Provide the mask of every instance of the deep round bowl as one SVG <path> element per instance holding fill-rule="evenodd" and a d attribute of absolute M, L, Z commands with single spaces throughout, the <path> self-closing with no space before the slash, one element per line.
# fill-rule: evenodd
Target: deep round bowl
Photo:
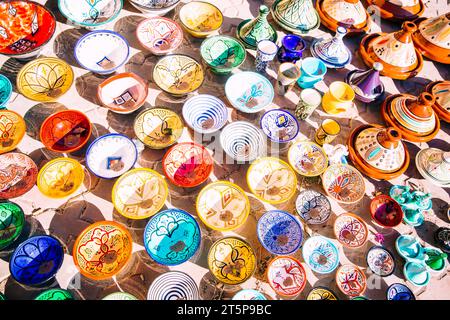
<path fill-rule="evenodd" d="M 16 248 L 11 257 L 9 265 L 11 276 L 18 282 L 25 285 L 34 286 L 42 284 L 55 277 L 56 274 L 60 268 L 64 259 L 64 251 L 60 242 L 54 237 L 46 235 L 42 235 L 40 236 L 34 236 L 24 241 Z"/>
<path fill-rule="evenodd" d="M 338 216 L 335 221 L 333 227 L 335 236 L 338 241 L 345 247 L 353 249 L 362 247 L 367 241 L 369 232 L 368 228 L 365 222 L 358 216 L 354 214 L 350 213 L 346 213 Z"/>
<path fill-rule="evenodd" d="M 186 4 L 179 10 L 179 18 L 184 29 L 191 35 L 195 37 L 202 38 L 206 37 L 219 30 L 222 25 L 224 19 L 221 11 L 215 6 L 207 2 L 199 1 L 192 1 Z"/>
<path fill-rule="evenodd" d="M 111 22 L 117 18 L 123 6 L 123 0 L 99 0 L 79 1 L 79 2 L 71 0 L 58 0 L 58 7 L 62 15 L 74 24 L 89 28 L 95 28 Z"/>
<path fill-rule="evenodd" d="M 252 289 L 245 289 L 241 290 L 233 296 L 232 300 L 239 300 L 243 301 L 252 300 L 267 300 L 267 299 L 264 294 L 256 290 Z"/>
<path fill-rule="evenodd" d="M 187 125 L 195 131 L 204 134 L 210 134 L 218 131 L 227 123 L 228 117 L 228 112 L 227 107 L 223 101 L 214 96 L 206 94 L 200 94 L 190 98 L 184 103 L 182 111 L 183 117 Z"/>
<path fill-rule="evenodd" d="M 0 74 L 0 109 L 4 108 L 8 102 L 12 94 L 13 89 L 11 81 L 5 76 Z"/>
<path fill-rule="evenodd" d="M 366 260 L 367 264 L 372 272 L 377 275 L 384 277 L 391 275 L 394 272 L 396 265 L 394 257 L 390 251 L 385 248 L 381 246 L 374 246 L 369 249 L 366 256 Z"/>
<path fill-rule="evenodd" d="M 120 176 L 132 168 L 137 160 L 138 152 L 136 147 L 132 140 L 123 134 L 111 133 L 99 137 L 91 143 L 86 153 L 86 164 L 90 171 L 94 173 L 97 176 L 104 179 L 112 179 Z"/>
<path fill-rule="evenodd" d="M 395 200 L 390 197 L 386 195 L 379 195 L 372 199 L 370 205 L 370 211 L 372 219 L 379 225 L 383 227 L 389 228 L 393 228 L 401 224 L 404 215 L 401 207 Z"/>
<path fill-rule="evenodd" d="M 315 287 L 308 293 L 307 300 L 338 300 L 337 296 L 336 295 L 333 291 L 328 288 L 320 286 L 316 287 Z"/>
<path fill-rule="evenodd" d="M 315 143 L 307 141 L 301 141 L 294 144 L 289 148 L 288 155 L 288 161 L 295 171 L 301 175 L 309 177 L 313 177 L 317 176 L 321 174 L 327 169 L 328 165 L 328 158 L 324 150 L 320 146 Z"/>
<path fill-rule="evenodd" d="M 365 184 L 361 173 L 351 166 L 342 164 L 333 164 L 326 169 L 322 176 L 322 185 L 327 195 L 338 202 L 345 204 L 352 204 L 360 201 L 364 197 L 365 191 Z"/>
<path fill-rule="evenodd" d="M 395 283 L 391 285 L 390 285 L 386 292 L 387 298 L 387 300 L 415 300 L 415 296 L 411 290 L 405 285 L 400 283 Z"/>
<path fill-rule="evenodd" d="M 93 280 L 103 280 L 108 279 L 120 272 L 130 259 L 132 254 L 132 237 L 128 230 L 121 224 L 111 221 L 100 221 L 90 225 L 82 231 L 75 241 L 72 254 L 75 265 L 83 276 Z"/>
<path fill-rule="evenodd" d="M 127 40 L 119 34 L 115 32 L 107 30 L 100 30 L 90 32 L 79 39 L 75 46 L 74 53 L 76 60 L 81 67 L 97 74 L 111 74 L 125 64 L 128 59 L 130 52 L 130 48 Z"/>
<path fill-rule="evenodd" d="M 5 110 L 0 110 L 0 154 L 8 152 L 15 149 L 18 144 L 20 143 L 24 136 L 26 131 L 26 124 L 22 116 L 17 113 L 13 111 L 4 109 Z"/>
<path fill-rule="evenodd" d="M 156 278 L 153 281 L 149 288 L 147 296 L 147 300 L 200 300 L 199 290 L 197 285 L 193 279 L 187 274 L 183 272 L 177 271 L 170 271 L 160 275 Z"/>
<path fill-rule="evenodd" d="M 181 0 L 128 0 L 135 8 L 139 10 L 143 13 L 149 16 L 162 16 L 166 14 L 175 8 Z"/>
<path fill-rule="evenodd" d="M 331 204 L 327 197 L 320 193 L 313 190 L 303 190 L 298 196 L 295 204 L 297 213 L 306 223 L 314 225 L 322 224 L 328 221 L 331 215 Z"/>
<path fill-rule="evenodd" d="M 0 171 L 3 177 L 0 181 L 0 200 L 9 199 L 21 196 L 33 188 L 37 179 L 38 169 L 33 160 L 25 154 L 13 152 L 11 152 L 0 155 Z"/>
<path fill-rule="evenodd" d="M 335 276 L 337 285 L 341 292 L 350 297 L 354 297 L 363 295 L 365 291 L 367 286 L 367 282 L 366 277 L 363 271 L 356 266 L 351 264 L 346 264 L 338 268 Z"/>
<path fill-rule="evenodd" d="M 169 53 L 177 49 L 183 41 L 183 31 L 178 23 L 170 19 L 162 17 L 152 17 L 142 21 L 136 28 L 136 36 L 141 45 L 155 55 L 161 55 Z"/>
<path fill-rule="evenodd" d="M 260 126 L 264 133 L 268 136 L 271 141 L 278 143 L 286 143 L 292 141 L 297 135 L 299 131 L 299 124 L 295 116 L 286 110 L 280 109 L 275 109 L 267 111 L 261 118 L 260 121 Z"/>
<path fill-rule="evenodd" d="M 160 212 L 151 218 L 146 226 L 144 233 L 144 244 L 147 252 L 153 260 L 160 264 L 170 266 L 182 264 L 192 258 L 199 248 L 201 239 L 201 234 L 199 226 L 196 220 L 188 213 L 179 209 L 169 209 Z"/>
<path fill-rule="evenodd" d="M 338 267 L 339 263 L 339 252 L 337 247 L 331 241 L 324 237 L 320 236 L 313 236 L 305 241 L 302 247 L 303 258 L 306 264 L 314 271 L 321 274 L 327 274 L 332 272 Z"/>
<path fill-rule="evenodd" d="M 431 280 L 431 276 L 427 269 L 427 268 L 424 264 L 420 262 L 410 261 L 411 262 L 406 262 L 403 269 L 403 273 L 407 281 L 409 281 L 416 286 L 421 287 L 426 286 L 429 282 Z"/>
<path fill-rule="evenodd" d="M 6 202 L 0 202 L 0 250 L 6 248 L 19 238 L 21 234 L 24 227 L 25 221 L 25 217 L 24 212 L 20 206 L 13 202 L 4 201 Z"/>
<path fill-rule="evenodd" d="M 114 292 L 101 299 L 104 300 L 116 300 L 124 301 L 135 300 L 139 300 L 134 296 L 128 293 L 124 292 Z"/>
<path fill-rule="evenodd" d="M 47 300 L 48 301 L 70 300 L 74 300 L 73 296 L 72 295 L 69 291 L 62 289 L 49 289 L 39 294 L 34 300 L 43 301 Z"/>
<path fill-rule="evenodd" d="M 239 67 L 245 61 L 246 55 L 246 51 L 244 45 L 239 41 L 233 37 L 222 35 L 216 35 L 218 36 L 208 37 L 203 41 L 200 49 L 202 58 L 215 74 L 228 74 L 234 69 Z"/>
<path fill-rule="evenodd" d="M 280 256 L 273 259 L 269 264 L 266 271 L 268 283 L 278 295 L 288 297 L 294 297 L 300 294 L 306 286 L 307 280 L 306 273 L 301 263 L 295 258 L 287 256 Z"/>

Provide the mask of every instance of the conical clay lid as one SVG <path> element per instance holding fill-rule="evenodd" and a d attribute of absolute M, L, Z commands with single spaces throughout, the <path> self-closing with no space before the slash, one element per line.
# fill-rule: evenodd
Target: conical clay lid
<path fill-rule="evenodd" d="M 352 88 L 355 92 L 356 98 L 361 101 L 367 103 L 371 102 L 382 96 L 385 90 L 380 78 L 380 72 L 383 68 L 382 64 L 378 62 L 375 62 L 372 69 L 366 70 L 355 70 L 350 72 L 347 76 L 346 81 Z"/>
<path fill-rule="evenodd" d="M 259 9 L 259 16 L 252 20 L 246 20 L 240 23 L 237 29 L 237 34 L 238 38 L 243 41 L 246 46 L 252 48 L 256 48 L 258 42 L 264 40 L 268 40 L 276 42 L 277 38 L 277 34 L 274 28 L 268 23 L 267 18 L 270 11 L 268 7 L 262 4 Z"/>
<path fill-rule="evenodd" d="M 327 67 L 332 68 L 342 68 L 351 61 L 352 56 L 350 50 L 346 46 L 343 41 L 343 37 L 347 34 L 347 30 L 342 26 L 338 27 L 335 35 L 333 38 L 323 39 L 319 39 L 314 42 L 311 47 L 311 54 L 315 57 L 321 59 L 325 63 Z"/>
<path fill-rule="evenodd" d="M 428 19 L 420 23 L 419 32 L 426 40 L 432 44 L 447 50 L 450 50 L 450 12 L 449 12 L 438 17 Z"/>
<path fill-rule="evenodd" d="M 417 167 L 422 175 L 428 180 L 439 186 L 444 186 L 450 184 L 450 152 L 445 152 L 439 149 L 433 148 L 422 149 L 417 155 L 416 162 Z"/>
<path fill-rule="evenodd" d="M 358 0 L 322 0 L 320 7 L 321 11 L 336 22 L 337 24 L 344 25 L 359 27 L 364 27 L 367 23 L 368 16 L 366 11 L 362 3 Z"/>
<path fill-rule="evenodd" d="M 306 33 L 320 26 L 320 19 L 318 14 L 313 5 L 312 0 L 276 0 L 272 8 L 273 16 L 278 24 L 285 29 L 295 33 Z"/>

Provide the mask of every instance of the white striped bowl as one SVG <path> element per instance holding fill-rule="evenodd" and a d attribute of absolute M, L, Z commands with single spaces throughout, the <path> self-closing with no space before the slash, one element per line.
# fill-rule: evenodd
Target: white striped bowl
<path fill-rule="evenodd" d="M 194 280 L 190 276 L 185 273 L 177 271 L 169 271 L 158 276 L 152 283 L 148 291 L 147 300 L 199 300 L 199 291 L 197 286 Z"/>
<path fill-rule="evenodd" d="M 218 131 L 226 124 L 228 116 L 228 111 L 226 106 L 223 101 L 211 95 L 201 94 L 188 99 L 185 103 L 182 110 L 183 117 L 188 126 L 199 133 L 208 134 Z"/>

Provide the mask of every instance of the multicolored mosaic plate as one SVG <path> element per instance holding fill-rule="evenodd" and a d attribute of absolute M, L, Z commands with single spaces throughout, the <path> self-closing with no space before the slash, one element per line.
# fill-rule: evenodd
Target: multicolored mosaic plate
<path fill-rule="evenodd" d="M 333 164 L 326 169 L 322 176 L 322 185 L 327 195 L 338 202 L 346 204 L 352 204 L 358 202 L 364 197 L 365 191 L 365 184 L 362 175 L 354 168 L 352 166 L 340 164 Z"/>
<path fill-rule="evenodd" d="M 294 169 L 298 173 L 303 176 L 312 177 L 317 176 L 323 173 L 326 169 L 328 165 L 328 158 L 324 150 L 318 145 L 312 142 L 304 141 L 302 142 L 298 142 L 294 144 L 289 148 L 288 155 L 288 160 L 290 164 Z"/>
<path fill-rule="evenodd" d="M 338 248 L 331 241 L 324 237 L 320 236 L 313 236 L 305 241 L 302 248 L 302 252 L 305 263 L 314 271 L 321 274 L 325 274 L 333 272 L 337 268 L 339 264 L 339 255 Z"/>
<path fill-rule="evenodd" d="M 13 111 L 9 110 L 0 110 L 0 154 L 8 152 L 16 148 L 16 147 L 21 141 L 25 134 L 26 130 L 26 125 L 24 120 L 21 115 Z"/>
<path fill-rule="evenodd" d="M 8 199 L 18 197 L 28 192 L 33 187 L 36 182 L 38 174 L 38 168 L 32 159 L 28 156 L 21 153 L 12 152 L 0 155 L 0 199 Z"/>
<path fill-rule="evenodd" d="M 384 277 L 391 275 L 394 271 L 396 265 L 394 257 L 390 251 L 383 247 L 379 246 L 372 246 L 367 253 L 366 257 L 366 261 L 371 271 L 377 275 Z"/>
<path fill-rule="evenodd" d="M 307 280 L 306 277 L 306 273 L 301 263 L 294 258 L 286 256 L 280 256 L 271 261 L 267 269 L 267 279 L 269 284 L 276 293 L 281 296 L 292 297 L 296 296 L 301 293 L 306 285 Z"/>
<path fill-rule="evenodd" d="M 369 232 L 366 223 L 358 216 L 354 214 L 350 213 L 346 213 L 338 216 L 334 223 L 334 231 L 336 239 L 344 246 L 353 249 L 362 247 L 367 241 Z"/>
<path fill-rule="evenodd" d="M 366 277 L 363 271 L 362 271 L 357 267 L 353 265 L 349 264 L 345 264 L 338 269 L 336 273 L 336 283 L 339 289 L 345 294 L 350 297 L 354 297 L 362 295 L 365 292 L 367 284 L 366 281 Z"/>

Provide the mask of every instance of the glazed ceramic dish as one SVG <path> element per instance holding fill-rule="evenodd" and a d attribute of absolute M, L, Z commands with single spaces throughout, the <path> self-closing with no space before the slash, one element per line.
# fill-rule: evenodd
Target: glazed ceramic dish
<path fill-rule="evenodd" d="M 403 269 L 403 273 L 407 281 L 411 282 L 414 285 L 419 287 L 423 287 L 427 285 L 431 279 L 431 276 L 427 269 L 427 268 L 424 263 L 420 263 L 413 261 L 409 261 L 411 262 L 406 262 Z"/>
<path fill-rule="evenodd" d="M 210 134 L 218 131 L 227 123 L 228 117 L 228 112 L 227 107 L 222 100 L 211 95 L 204 94 L 200 94 L 190 98 L 184 103 L 182 111 L 183 117 L 187 125 L 195 131 L 204 134 Z"/>
<path fill-rule="evenodd" d="M 11 152 L 0 155 L 0 200 L 10 199 L 21 196 L 30 190 L 34 185 L 37 179 L 38 169 L 35 163 L 29 156 L 21 153 Z"/>
<path fill-rule="evenodd" d="M 339 289 L 346 295 L 350 297 L 361 296 L 365 291 L 367 286 L 366 277 L 363 271 L 362 271 L 356 266 L 349 264 L 345 264 L 338 269 L 336 273 L 336 283 Z"/>
<path fill-rule="evenodd" d="M 415 297 L 413 293 L 406 285 L 399 283 L 395 283 L 391 285 L 388 287 L 386 295 L 387 295 L 387 300 L 415 300 Z"/>
<path fill-rule="evenodd" d="M 320 26 L 320 18 L 317 12 L 314 8 L 312 1 L 308 0 L 307 1 L 289 0 L 275 0 L 271 9 L 274 20 L 284 29 L 295 34 L 302 34 L 307 33 L 316 29 Z"/>
<path fill-rule="evenodd" d="M 267 267 L 267 279 L 269 284 L 278 295 L 286 297 L 294 297 L 300 294 L 305 287 L 307 282 L 306 273 L 301 263 L 296 258 L 285 256 L 280 256 L 272 260 Z"/>
<path fill-rule="evenodd" d="M 362 247 L 367 241 L 369 232 L 368 228 L 366 224 L 361 218 L 354 214 L 350 213 L 346 213 L 338 216 L 334 223 L 334 233 L 337 240 L 345 247 L 353 249 Z"/>
<path fill-rule="evenodd" d="M 25 134 L 26 129 L 26 125 L 24 119 L 17 113 L 13 111 L 9 110 L 0 110 L 0 154 L 8 152 L 16 148 L 16 147 L 21 141 Z"/>
<path fill-rule="evenodd" d="M 426 91 L 434 95 L 435 97 L 435 102 L 432 106 L 435 112 L 439 117 L 442 120 L 450 123 L 450 81 L 435 81 L 427 85 Z"/>
<path fill-rule="evenodd" d="M 136 36 L 141 45 L 155 55 L 161 55 L 169 53 L 177 49 L 181 44 L 183 40 L 183 32 L 178 23 L 170 19 L 162 17 L 151 17 L 141 22 L 136 29 Z"/>
<path fill-rule="evenodd" d="M 375 246 L 370 248 L 366 256 L 366 260 L 367 264 L 372 272 L 377 275 L 384 277 L 391 275 L 394 271 L 396 265 L 394 257 L 390 251 L 383 247 L 379 246 Z"/>
<path fill-rule="evenodd" d="M 62 289 L 49 289 L 39 294 L 34 300 L 43 301 L 48 300 L 46 301 L 74 300 L 73 296 L 72 295 L 69 291 Z"/>
<path fill-rule="evenodd" d="M 89 33 L 80 38 L 75 46 L 74 53 L 76 59 L 80 66 L 94 73 L 101 74 L 111 74 L 125 64 L 128 59 L 130 52 L 129 44 L 125 38 L 119 34 L 115 32 L 107 30 L 97 30 Z"/>
<path fill-rule="evenodd" d="M 177 271 L 170 271 L 160 275 L 155 279 L 153 281 L 149 288 L 147 296 L 147 300 L 198 300 L 200 299 L 199 290 L 197 285 L 195 281 L 187 274 L 183 272 Z"/>
<path fill-rule="evenodd" d="M 232 300 L 239 300 L 243 301 L 250 300 L 267 300 L 267 299 L 264 294 L 256 290 L 250 289 L 244 289 L 240 291 L 235 295 L 233 296 Z"/>
<path fill-rule="evenodd" d="M 180 8 L 179 17 L 183 27 L 192 37 L 203 38 L 219 30 L 223 22 L 223 16 L 221 11 L 215 6 L 207 2 L 197 1 L 192 1 L 182 6 L 181 10 Z"/>
<path fill-rule="evenodd" d="M 448 187 L 450 184 L 450 153 L 441 150 L 436 148 L 427 148 L 419 151 L 416 156 L 416 167 L 421 175 L 427 180 L 433 184 L 439 186 L 444 187 Z"/>
<path fill-rule="evenodd" d="M 297 135 L 299 131 L 299 124 L 295 116 L 289 112 L 285 110 L 280 109 L 268 110 L 261 118 L 260 121 L 260 126 L 264 133 L 268 136 L 271 141 L 278 143 L 286 143 L 293 140 Z"/>
<path fill-rule="evenodd" d="M 307 300 L 338 300 L 338 299 L 335 293 L 329 289 L 328 288 L 319 286 L 312 289 L 309 293 L 307 297 Z"/>
<path fill-rule="evenodd" d="M 365 193 L 365 184 L 362 175 L 355 169 L 349 165 L 339 164 L 334 164 L 326 169 L 322 176 L 322 185 L 327 195 L 338 202 L 348 204 L 356 203 L 362 199 Z"/>
<path fill-rule="evenodd" d="M 134 296 L 128 293 L 124 292 L 115 292 L 108 295 L 101 299 L 104 300 L 139 300 Z"/>
<path fill-rule="evenodd" d="M 260 111 L 270 105 L 274 97 L 274 88 L 268 79 L 258 73 L 249 71 L 235 73 L 230 77 L 228 79 L 225 85 L 225 91 L 227 98 L 234 108 L 245 113 L 255 113 Z"/>
<path fill-rule="evenodd" d="M 8 102 L 11 97 L 12 93 L 13 90 L 11 81 L 5 76 L 0 74 L 0 109 L 4 109 Z"/>
<path fill-rule="evenodd" d="M 263 40 L 268 40 L 277 43 L 277 33 L 273 26 L 268 22 L 267 17 L 269 13 L 269 9 L 266 5 L 262 4 L 259 7 L 259 13 L 255 18 L 251 19 L 247 19 L 240 22 L 236 29 L 236 34 L 239 39 L 244 43 L 246 47 L 252 49 L 256 49 L 259 42 Z"/>
<path fill-rule="evenodd" d="M 181 0 L 128 0 L 135 8 L 139 10 L 143 13 L 150 16 L 162 16 L 173 10 L 178 4 Z"/>
<path fill-rule="evenodd" d="M 119 14 L 123 6 L 123 0 L 90 0 L 77 2 L 72 0 L 58 0 L 58 7 L 63 16 L 74 24 L 88 28 L 95 28 L 113 21 Z"/>
<path fill-rule="evenodd" d="M 380 195 L 372 199 L 370 205 L 370 211 L 372 219 L 379 225 L 383 227 L 389 228 L 393 228 L 401 224 L 403 219 L 404 215 L 403 211 L 401 207 L 395 200 L 390 197 L 386 195 Z"/>
<path fill-rule="evenodd" d="M 236 39 L 229 36 L 219 35 L 217 36 L 209 37 L 203 41 L 200 49 L 202 58 L 211 69 L 211 71 L 217 74 L 228 74 L 234 69 L 239 67 L 245 60 L 246 56 L 246 51 L 244 45 L 242 44 Z"/>
<path fill-rule="evenodd" d="M 302 252 L 304 260 L 311 269 L 315 272 L 322 274 L 327 274 L 332 272 L 338 267 L 339 263 L 339 253 L 337 247 L 331 241 L 324 237 L 320 236 L 313 236 L 305 241 L 302 247 Z"/>
<path fill-rule="evenodd" d="M 312 56 L 317 58 L 323 61 L 327 68 L 334 68 L 338 69 L 343 68 L 350 63 L 352 59 L 352 55 L 350 50 L 348 49 L 343 41 L 344 36 L 347 34 L 347 29 L 339 25 L 336 30 L 336 35 L 332 38 L 328 38 L 316 39 L 311 45 L 310 49 Z"/>
<path fill-rule="evenodd" d="M 316 225 L 325 223 L 330 218 L 331 212 L 331 206 L 330 202 L 327 197 L 320 193 L 313 190 L 303 190 L 298 196 L 295 205 L 297 214 L 308 224 Z"/>
<path fill-rule="evenodd" d="M 0 203 L 0 251 L 6 248 L 15 242 L 19 238 L 25 225 L 25 217 L 23 209 L 17 204 L 13 202 L 5 201 Z"/>
<path fill-rule="evenodd" d="M 291 166 L 301 175 L 310 177 L 317 176 L 321 174 L 325 171 L 328 166 L 328 158 L 324 150 L 318 145 L 316 143 L 304 141 L 305 142 L 298 142 L 294 144 L 289 148 L 288 155 L 288 160 Z"/>

